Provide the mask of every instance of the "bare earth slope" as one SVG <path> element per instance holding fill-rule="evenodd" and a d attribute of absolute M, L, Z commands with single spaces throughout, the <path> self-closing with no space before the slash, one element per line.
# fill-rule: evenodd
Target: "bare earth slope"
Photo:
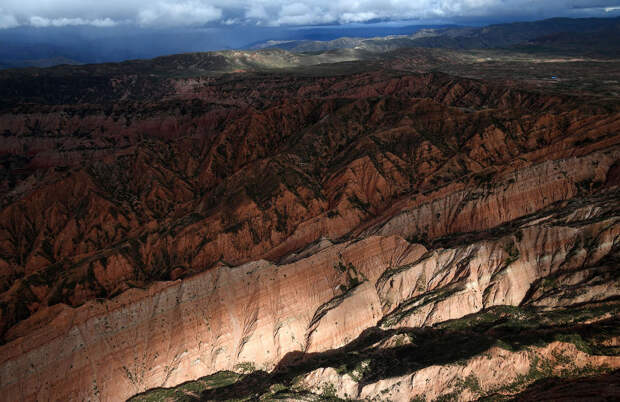
<path fill-rule="evenodd" d="M 551 375 L 574 377 L 603 374 L 620 366 L 617 355 L 620 240 L 620 107 L 615 96 L 580 96 L 456 77 L 439 72 L 414 73 L 398 58 L 379 63 L 336 65 L 307 71 L 165 78 L 113 71 L 64 91 L 64 81 L 41 77 L 59 96 L 27 90 L 22 101 L 3 104 L 0 114 L 0 336 L 0 392 L 9 400 L 123 400 L 153 388 L 173 386 L 211 375 L 180 390 L 157 390 L 165 396 L 212 399 L 282 394 L 297 400 L 324 394 L 345 398 L 408 400 L 415 397 L 431 400 L 447 395 L 466 400 L 489 396 L 534 395 L 541 390 L 527 386 Z M 471 347 L 451 351 L 446 345 L 472 341 Z"/>

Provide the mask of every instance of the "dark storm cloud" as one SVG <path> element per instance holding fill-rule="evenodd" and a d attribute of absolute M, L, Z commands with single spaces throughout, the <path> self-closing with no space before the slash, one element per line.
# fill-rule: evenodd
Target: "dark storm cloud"
<path fill-rule="evenodd" d="M 474 18 L 529 17 L 533 18 L 551 16 L 592 16 L 616 15 L 620 9 L 620 0 L 418 0 L 177 0 L 113 0 L 99 1 L 77 0 L 3 0 L 0 4 L 0 28 L 10 28 L 20 26 L 49 27 L 88 25 L 99 27 L 111 27 L 121 25 L 133 25 L 143 27 L 158 27 L 216 25 L 252 25 L 267 26 L 337 24 L 383 20 L 409 20 L 432 21 Z"/>

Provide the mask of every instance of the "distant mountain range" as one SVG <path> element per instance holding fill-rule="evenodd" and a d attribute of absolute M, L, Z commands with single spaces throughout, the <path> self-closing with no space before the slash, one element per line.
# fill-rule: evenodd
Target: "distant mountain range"
<path fill-rule="evenodd" d="M 541 21 L 491 25 L 484 27 L 454 27 L 423 29 L 409 35 L 395 35 L 372 38 L 355 38 L 345 37 L 327 41 L 268 41 L 254 45 L 253 49 L 278 48 L 294 52 L 321 52 L 329 50 L 348 48 L 362 49 L 374 52 L 382 52 L 401 48 L 420 47 L 462 49 L 518 48 L 525 51 L 549 50 L 582 52 L 587 49 L 590 53 L 613 57 L 617 56 L 620 48 L 620 18 L 606 19 L 589 18 L 585 19 L 554 18 Z"/>
<path fill-rule="evenodd" d="M 443 26 L 413 26 L 393 28 L 322 28 L 295 30 L 285 34 L 275 30 L 271 40 L 259 41 L 247 46 L 232 46 L 242 50 L 281 49 L 294 53 L 316 53 L 346 49 L 358 52 L 375 54 L 402 48 L 440 48 L 458 50 L 485 49 L 505 49 L 539 53 L 574 54 L 602 57 L 618 57 L 620 53 L 620 18 L 595 18 L 581 19 L 555 18 L 533 22 L 522 22 L 491 25 L 483 27 Z M 50 38 L 54 43 L 18 43 L 17 39 L 0 35 L 0 69 L 23 67 L 47 67 L 62 64 L 81 64 L 134 59 L 147 59 L 158 55 L 190 52 L 199 52 L 212 48 L 223 48 L 211 42 L 213 35 L 181 33 L 172 39 L 161 37 L 161 33 L 137 33 L 122 39 L 106 38 L 81 43 L 79 39 L 69 44 L 63 43 L 58 37 Z"/>
<path fill-rule="evenodd" d="M 38 29 L 24 27 L 0 30 L 0 69 L 20 67 L 44 67 L 62 64 L 79 64 L 117 62 L 128 60 L 149 59 L 160 56 L 192 52 L 200 52 L 228 50 L 248 50 L 269 39 L 322 41 L 333 40 L 342 37 L 354 37 L 367 38 L 394 35 L 409 35 L 421 29 L 434 28 L 446 28 L 452 25 L 395 26 L 372 24 L 362 26 L 345 26 L 286 28 L 258 27 L 246 27 L 242 30 L 229 28 L 159 29 L 131 29 L 126 27 L 100 29 L 89 27 L 70 27 Z"/>

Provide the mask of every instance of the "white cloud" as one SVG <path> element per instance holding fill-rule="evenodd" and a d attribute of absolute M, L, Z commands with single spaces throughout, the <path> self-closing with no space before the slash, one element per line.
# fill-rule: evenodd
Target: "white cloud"
<path fill-rule="evenodd" d="M 32 16 L 34 17 L 30 17 L 30 25 L 34 26 L 35 27 L 47 27 L 51 26 L 51 21 L 50 19 L 38 16 Z"/>
<path fill-rule="evenodd" d="M 200 1 L 174 2 L 170 1 L 163 1 L 146 7 L 138 12 L 137 19 L 138 24 L 142 26 L 154 26 L 159 27 L 185 25 L 197 25 L 219 20 L 222 16 L 222 10 Z"/>
<path fill-rule="evenodd" d="M 18 26 L 19 24 L 17 20 L 14 15 L 8 14 L 3 14 L 3 10 L 1 8 L 0 11 L 0 29 L 12 28 Z"/>
<path fill-rule="evenodd" d="M 334 22 L 334 17 L 329 11 L 316 6 L 312 7 L 304 3 L 297 2 L 290 4 L 286 4 L 281 7 L 278 15 L 278 19 L 274 21 L 267 21 L 272 25 L 308 25 Z"/>
<path fill-rule="evenodd" d="M 343 13 L 339 19 L 343 23 L 364 22 L 378 18 L 380 16 L 375 12 L 369 11 L 371 12 L 347 13 Z"/>
<path fill-rule="evenodd" d="M 571 16 L 592 15 L 606 16 L 620 14 L 620 0 L 107 0 L 98 2 L 82 0 L 1 0 L 0 19 L 0 29 L 23 25 L 39 26 L 88 25 L 102 27 L 125 23 L 151 27 L 192 26 L 214 23 L 222 24 L 297 25 L 364 22 L 372 20 L 450 20 L 455 18 L 518 17 L 542 18 L 559 15 Z"/>
<path fill-rule="evenodd" d="M 264 6 L 260 4 L 250 4 L 250 6 L 246 9 L 245 14 L 246 19 L 266 20 L 270 17 L 266 10 Z"/>
<path fill-rule="evenodd" d="M 98 27 L 109 27 L 116 26 L 118 23 L 108 17 L 107 18 L 91 20 L 90 26 L 91 25 Z"/>
<path fill-rule="evenodd" d="M 30 25 L 36 27 L 51 27 L 49 26 L 58 27 L 67 26 L 90 25 L 98 27 L 109 27 L 116 26 L 117 22 L 114 21 L 108 17 L 102 19 L 98 19 L 88 20 L 80 18 L 59 18 L 51 19 L 43 17 L 38 16 L 34 16 L 30 18 Z"/>

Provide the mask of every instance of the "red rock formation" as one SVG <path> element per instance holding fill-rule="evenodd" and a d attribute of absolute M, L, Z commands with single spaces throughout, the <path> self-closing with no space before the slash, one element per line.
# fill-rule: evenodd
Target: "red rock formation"
<path fill-rule="evenodd" d="M 93 104 L 16 106 L 0 112 L 0 132 L 6 132 L 0 153 L 11 166 L 0 178 L 4 191 L 0 213 L 0 332 L 5 343 L 0 349 L 0 391 L 11 400 L 82 399 L 120 400 L 154 387 L 171 386 L 247 362 L 271 370 L 289 351 L 320 352 L 344 346 L 370 327 L 415 327 L 436 324 L 499 305 L 567 306 L 619 296 L 613 269 L 618 253 L 618 174 L 620 114 L 615 103 L 588 105 L 578 98 L 529 92 L 436 74 L 416 74 L 382 70 L 343 76 L 309 77 L 263 75 L 168 81 L 165 100 L 154 86 L 153 98 L 110 103 L 117 94 Z M 386 387 L 377 384 L 360 390 L 359 397 L 374 397 Z M 518 353 L 497 357 L 527 361 Z M 414 397 L 411 387 L 397 391 Z"/>

